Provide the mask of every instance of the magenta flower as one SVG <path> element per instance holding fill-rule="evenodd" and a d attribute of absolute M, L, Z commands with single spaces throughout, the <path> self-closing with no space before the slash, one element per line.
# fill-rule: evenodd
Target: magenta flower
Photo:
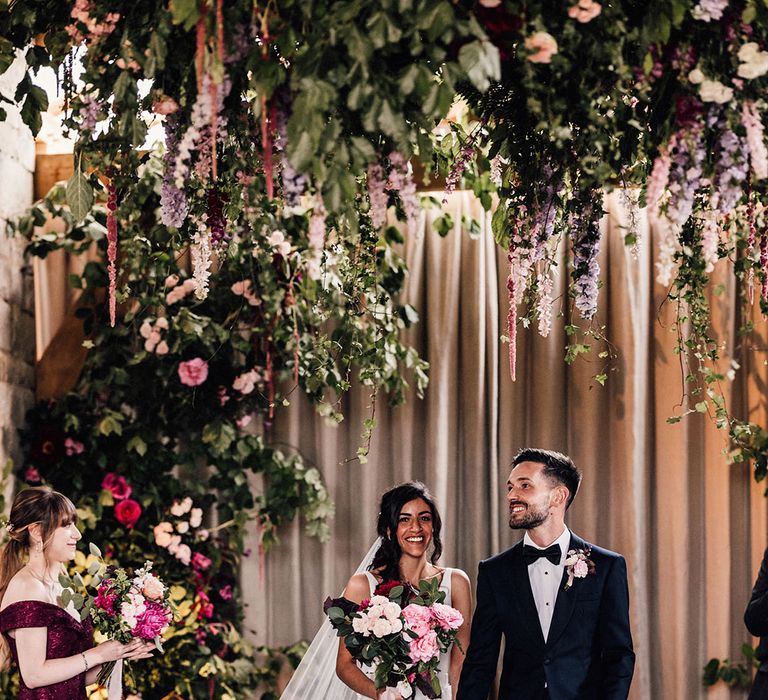
<path fill-rule="evenodd" d="M 181 383 L 187 386 L 198 386 L 205 382 L 208 376 L 208 362 L 199 357 L 179 363 L 178 374 Z"/>
<path fill-rule="evenodd" d="M 147 602 L 144 612 L 137 618 L 135 627 L 132 632 L 133 636 L 139 638 L 146 640 L 151 640 L 162 634 L 168 626 L 171 618 L 169 613 L 160 604 L 152 602 Z"/>
<path fill-rule="evenodd" d="M 110 617 L 114 617 L 116 613 L 114 606 L 118 597 L 117 594 L 112 592 L 112 584 L 111 580 L 106 580 L 101 584 L 97 590 L 97 595 L 94 601 L 94 606 L 105 611 Z"/>
<path fill-rule="evenodd" d="M 109 491 L 114 499 L 120 501 L 124 500 L 130 497 L 132 493 L 132 488 L 127 482 L 124 476 L 110 472 L 106 474 L 101 484 L 102 488 Z"/>
<path fill-rule="evenodd" d="M 25 472 L 24 479 L 27 483 L 33 484 L 42 483 L 42 477 L 37 468 L 30 466 Z"/>
<path fill-rule="evenodd" d="M 197 571 L 204 571 L 208 569 L 212 564 L 212 560 L 199 552 L 195 552 L 192 557 L 191 562 L 191 567 Z"/>

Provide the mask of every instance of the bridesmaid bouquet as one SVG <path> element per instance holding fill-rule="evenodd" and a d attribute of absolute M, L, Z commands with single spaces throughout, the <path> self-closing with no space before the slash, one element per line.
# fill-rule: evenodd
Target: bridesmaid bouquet
<path fill-rule="evenodd" d="M 162 651 L 161 636 L 167 629 L 173 619 L 173 613 L 167 586 L 151 572 L 151 562 L 146 562 L 144 567 L 131 574 L 128 570 L 120 568 L 108 569 L 99 582 L 89 611 L 95 628 L 105 636 L 126 644 L 136 638 L 154 642 L 158 650 Z M 115 662 L 110 662 L 101 669 L 97 681 L 102 684 L 110 675 Z"/>
<path fill-rule="evenodd" d="M 419 591 L 401 582 L 390 582 L 378 586 L 371 600 L 364 600 L 358 605 L 344 598 L 327 599 L 323 608 L 338 635 L 345 638 L 345 645 L 354 659 L 361 665 L 375 667 L 374 683 L 377 689 L 393 688 L 404 698 L 410 698 L 417 689 L 428 698 L 441 698 L 442 692 L 437 671 L 441 655 L 448 652 L 463 621 L 461 612 L 443 603 L 446 594 L 438 590 L 438 581 L 420 581 Z"/>

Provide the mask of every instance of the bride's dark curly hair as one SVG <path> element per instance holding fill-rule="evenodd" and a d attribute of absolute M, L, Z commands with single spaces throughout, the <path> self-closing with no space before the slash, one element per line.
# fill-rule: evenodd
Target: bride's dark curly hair
<path fill-rule="evenodd" d="M 435 565 L 442 554 L 441 530 L 442 524 L 440 515 L 431 493 L 423 483 L 417 481 L 404 483 L 389 490 L 382 495 L 377 522 L 377 532 L 381 539 L 381 543 L 368 570 L 377 571 L 383 582 L 400 580 L 399 562 L 402 552 L 396 537 L 400 513 L 404 504 L 419 498 L 425 501 L 431 510 L 433 531 L 432 540 L 434 548 L 430 561 Z"/>

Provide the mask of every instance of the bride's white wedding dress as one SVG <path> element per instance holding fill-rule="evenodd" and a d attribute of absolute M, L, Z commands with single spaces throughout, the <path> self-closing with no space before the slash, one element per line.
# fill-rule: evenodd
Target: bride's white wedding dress
<path fill-rule="evenodd" d="M 442 691 L 441 700 L 452 700 L 452 690 L 449 685 L 449 673 L 451 649 L 440 658 L 438 669 L 438 677 Z M 451 592 L 452 568 L 445 568 L 439 590 L 445 592 L 445 600 L 442 602 L 447 605 L 452 605 Z M 376 587 L 380 584 L 371 572 L 366 571 L 365 574 L 370 586 L 370 595 L 373 597 Z M 426 700 L 426 697 L 418 689 L 409 700 Z M 362 667 L 363 672 L 370 677 L 373 678 L 375 672 L 373 667 Z M 362 699 L 364 696 L 358 695 L 357 697 Z"/>

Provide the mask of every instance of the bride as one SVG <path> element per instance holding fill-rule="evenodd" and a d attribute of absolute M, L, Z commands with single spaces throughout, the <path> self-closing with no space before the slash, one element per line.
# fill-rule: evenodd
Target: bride
<path fill-rule="evenodd" d="M 144 659 L 150 657 L 155 644 L 137 640 L 125 645 L 113 640 L 93 646 L 93 630 L 88 618 L 81 622 L 77 613 L 61 607 L 58 577 L 65 564 L 74 559 L 77 543 L 82 537 L 76 525 L 76 510 L 71 501 L 61 494 L 46 487 L 35 487 L 22 490 L 14 499 L 7 527 L 9 540 L 0 554 L 0 665 L 5 666 L 12 659 L 20 671 L 21 687 L 17 700 L 86 700 L 86 684 L 93 683 L 102 664 L 121 659 Z"/>
<path fill-rule="evenodd" d="M 371 597 L 378 586 L 391 581 L 400 581 L 417 589 L 420 581 L 438 579 L 440 590 L 446 593 L 444 603 L 460 611 L 465 621 L 458 631 L 457 643 L 440 660 L 438 675 L 444 700 L 450 700 L 453 688 L 457 686 L 469 638 L 469 622 L 471 618 L 471 596 L 469 579 L 463 570 L 436 566 L 442 552 L 440 515 L 432 497 L 426 487 L 419 482 L 407 482 L 387 491 L 381 499 L 377 524 L 378 540 L 345 588 L 344 597 L 356 603 Z M 327 621 L 316 636 L 280 700 L 356 700 L 361 697 L 376 700 L 384 694 L 384 689 L 376 690 L 372 677 L 374 670 L 366 668 L 365 673 L 353 660 L 342 639 L 338 640 L 335 664 L 336 679 L 332 678 L 333 662 L 330 651 L 335 643 L 335 634 Z M 390 689 L 386 698 L 401 700 L 401 696 Z M 424 696 L 417 690 L 412 699 L 421 700 Z"/>

